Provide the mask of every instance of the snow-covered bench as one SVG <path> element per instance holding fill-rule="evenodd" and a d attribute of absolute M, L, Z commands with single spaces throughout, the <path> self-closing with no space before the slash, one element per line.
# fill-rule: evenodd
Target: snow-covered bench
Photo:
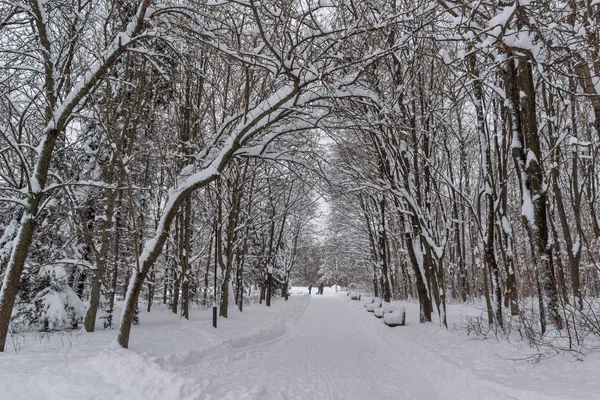
<path fill-rule="evenodd" d="M 383 302 L 381 307 L 374 310 L 374 315 L 378 318 L 382 318 L 386 313 L 390 313 L 394 311 L 394 307 L 391 303 L 387 302 Z"/>
<path fill-rule="evenodd" d="M 381 307 L 382 305 L 382 300 L 378 298 L 375 298 L 372 303 L 366 305 L 366 308 L 368 312 L 374 312 L 374 310 Z"/>
<path fill-rule="evenodd" d="M 388 313 L 384 313 L 383 318 L 385 324 L 391 327 L 397 326 L 401 326 L 405 325 L 405 321 L 406 311 L 404 307 L 400 306 L 401 307 L 396 307 L 393 311 Z"/>

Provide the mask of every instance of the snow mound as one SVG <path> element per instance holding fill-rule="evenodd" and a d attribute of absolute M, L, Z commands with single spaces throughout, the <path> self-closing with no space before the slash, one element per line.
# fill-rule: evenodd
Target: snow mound
<path fill-rule="evenodd" d="M 378 298 L 375 298 L 372 303 L 367 305 L 366 308 L 368 312 L 374 312 L 374 310 L 381 307 L 382 305 L 382 300 Z"/>
<path fill-rule="evenodd" d="M 391 303 L 387 302 L 383 302 L 381 307 L 377 308 L 374 309 L 374 314 L 377 318 L 381 318 L 385 315 L 383 314 L 391 313 L 394 311 L 394 307 Z"/>
<path fill-rule="evenodd" d="M 389 313 L 385 313 L 383 316 L 384 322 L 387 325 L 392 327 L 395 326 L 401 326 L 405 325 L 405 321 L 406 311 L 404 307 L 401 306 L 396 308 L 393 312 Z"/>
<path fill-rule="evenodd" d="M 110 382 L 118 388 L 120 392 L 116 399 L 193 399 L 192 393 L 197 392 L 201 389 L 198 383 L 188 378 L 185 378 L 174 372 L 163 369 L 156 363 L 132 351 L 114 348 L 105 350 L 92 361 L 93 369 L 99 373 L 105 382 Z"/>

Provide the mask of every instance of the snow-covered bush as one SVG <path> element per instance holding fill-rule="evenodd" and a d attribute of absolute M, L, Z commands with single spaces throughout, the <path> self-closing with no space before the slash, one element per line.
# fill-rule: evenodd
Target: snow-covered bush
<path fill-rule="evenodd" d="M 376 308 L 374 311 L 374 315 L 378 318 L 382 318 L 384 314 L 383 308 Z"/>
<path fill-rule="evenodd" d="M 508 311 L 504 313 L 504 322 L 502 327 L 489 322 L 484 309 L 477 315 L 463 315 L 457 328 L 468 335 L 477 337 L 481 339 L 490 339 L 508 341 L 517 349 L 515 360 L 526 360 L 535 362 L 554 357 L 560 353 L 568 354 L 576 360 L 583 360 L 590 350 L 598 349 L 600 345 L 600 298 L 583 298 L 583 309 L 579 310 L 576 304 L 562 304 L 563 315 L 568 323 L 561 329 L 548 330 L 544 333 L 541 333 L 539 308 L 535 304 L 532 298 L 519 302 L 520 313 L 512 317 Z"/>
<path fill-rule="evenodd" d="M 21 281 L 21 289 L 19 298 L 13 313 L 11 324 L 11 330 L 15 332 L 31 330 L 58 330 L 72 327 L 74 321 L 81 321 L 85 315 L 87 307 L 68 284 L 67 279 L 68 275 L 65 269 L 59 265 L 48 265 L 40 268 L 37 273 L 29 269 L 25 272 Z"/>

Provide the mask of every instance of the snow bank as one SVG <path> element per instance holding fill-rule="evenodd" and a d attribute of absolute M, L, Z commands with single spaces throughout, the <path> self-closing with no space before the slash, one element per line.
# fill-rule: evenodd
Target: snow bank
<path fill-rule="evenodd" d="M 310 296 L 299 296 L 285 303 L 285 308 L 264 308 L 254 307 L 246 308 L 242 314 L 233 309 L 228 319 L 219 319 L 219 329 L 213 331 L 201 332 L 198 341 L 206 344 L 200 347 L 196 343 L 193 348 L 175 352 L 154 359 L 158 364 L 167 368 L 173 368 L 188 367 L 205 363 L 211 360 L 219 360 L 217 362 L 229 362 L 236 359 L 245 354 L 245 349 L 256 347 L 279 340 L 291 331 L 301 329 L 298 325 L 298 316 L 304 315 L 310 302 Z M 242 322 L 245 326 L 239 326 Z"/>
<path fill-rule="evenodd" d="M 200 387 L 196 381 L 191 379 L 182 377 L 178 373 L 162 369 L 158 364 L 132 351 L 123 349 L 113 348 L 104 351 L 91 362 L 94 370 L 99 373 L 103 380 L 117 386 L 120 391 L 119 395 L 112 399 L 156 399 L 160 398 L 169 399 L 194 399 L 193 393 L 199 392 Z"/>

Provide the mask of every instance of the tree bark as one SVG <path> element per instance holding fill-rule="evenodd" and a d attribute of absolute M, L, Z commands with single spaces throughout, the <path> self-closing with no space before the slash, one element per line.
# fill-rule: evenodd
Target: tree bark
<path fill-rule="evenodd" d="M 507 79 L 505 80 L 512 118 L 513 143 L 512 148 L 522 186 L 523 208 L 523 217 L 528 230 L 534 251 L 534 265 L 540 285 L 540 294 L 543 307 L 540 311 L 545 316 L 541 320 L 542 332 L 546 332 L 546 326 L 550 321 L 556 328 L 561 329 L 563 324 L 561 315 L 552 262 L 552 247 L 548 245 L 547 212 L 547 192 L 544 180 L 544 174 L 537 120 L 534 85 L 531 65 L 526 57 L 519 58 L 519 68 L 515 71 L 515 57 L 511 53 L 507 63 Z"/>

